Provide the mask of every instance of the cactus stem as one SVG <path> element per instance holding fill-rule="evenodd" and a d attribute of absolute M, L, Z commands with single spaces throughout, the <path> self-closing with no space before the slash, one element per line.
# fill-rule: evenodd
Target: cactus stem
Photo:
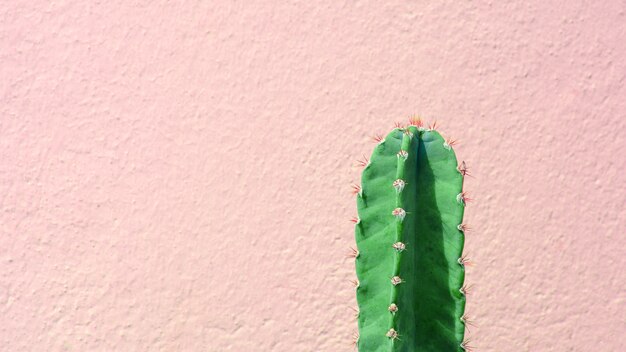
<path fill-rule="evenodd" d="M 359 256 L 355 262 L 358 278 L 362 284 L 356 291 L 360 311 L 359 328 L 362 339 L 357 346 L 362 352 L 412 350 L 424 349 L 441 351 L 450 350 L 459 350 L 467 329 L 463 313 L 469 288 L 464 286 L 465 266 L 471 264 L 463 254 L 464 233 L 468 228 L 463 222 L 464 205 L 470 201 L 463 189 L 463 178 L 468 172 L 465 163 L 458 161 L 452 147 L 456 141 L 445 139 L 435 130 L 438 126 L 437 121 L 425 128 L 421 118 L 410 117 L 408 123 L 396 123 L 396 128 L 385 137 L 385 144 L 374 148 L 372 160 L 361 164 L 370 166 L 362 172 L 361 189 L 367 189 L 368 193 L 356 198 L 359 215 L 364 221 L 355 227 L 355 237 L 361 254 L 352 253 Z M 418 303 L 421 296 L 441 295 L 440 304 L 432 305 Z M 451 322 L 449 326 L 440 326 L 439 321 Z M 398 305 L 404 307 L 400 312 Z"/>

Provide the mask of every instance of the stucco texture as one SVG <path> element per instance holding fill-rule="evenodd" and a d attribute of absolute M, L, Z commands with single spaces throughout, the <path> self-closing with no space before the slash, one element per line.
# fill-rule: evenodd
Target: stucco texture
<path fill-rule="evenodd" d="M 467 236 L 466 252 L 476 265 L 468 269 L 467 282 L 473 285 L 466 309 L 476 324 L 468 334 L 478 351 L 623 351 L 626 347 L 626 236 L 626 149 L 626 4 L 622 1 L 250 1 L 3 1 L 0 6 L 0 351 L 303 351 L 326 352 L 351 351 L 355 303 L 353 262 L 345 256 L 354 243 L 351 219 L 357 212 L 350 186 L 361 174 L 354 161 L 374 148 L 369 137 L 416 113 L 440 125 L 443 134 L 460 140 L 456 154 L 469 165 L 474 176 L 465 183 L 473 199 L 465 214 L 472 231 Z"/>

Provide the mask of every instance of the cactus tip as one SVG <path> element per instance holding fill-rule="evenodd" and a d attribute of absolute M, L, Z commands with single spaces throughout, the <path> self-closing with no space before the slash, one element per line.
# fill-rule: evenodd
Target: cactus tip
<path fill-rule="evenodd" d="M 409 118 L 409 125 L 410 125 L 417 127 L 423 127 L 423 123 L 420 117 L 412 116 L 414 117 Z"/>
<path fill-rule="evenodd" d="M 399 129 L 403 129 L 404 127 L 402 123 L 398 121 L 397 120 L 394 124 L 394 127 Z"/>
<path fill-rule="evenodd" d="M 380 134 L 376 133 L 378 134 L 376 134 L 372 137 L 373 141 L 375 141 L 377 143 L 382 143 L 384 141 L 384 137 Z"/>
<path fill-rule="evenodd" d="M 397 154 L 398 158 L 403 158 L 401 159 L 407 160 L 408 156 L 408 152 L 404 150 L 400 150 Z"/>
<path fill-rule="evenodd" d="M 353 217 L 349 220 L 355 224 L 359 224 L 360 222 L 360 218 L 358 217 Z"/>
<path fill-rule="evenodd" d="M 428 125 L 428 129 L 432 131 L 437 129 L 437 121 L 432 122 L 434 123 Z"/>

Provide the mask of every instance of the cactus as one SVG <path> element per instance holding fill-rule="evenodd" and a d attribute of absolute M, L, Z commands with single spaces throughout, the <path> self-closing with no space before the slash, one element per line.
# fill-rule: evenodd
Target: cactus
<path fill-rule="evenodd" d="M 470 350 L 464 339 L 466 321 L 464 316 L 466 288 L 464 284 L 466 259 L 462 256 L 466 226 L 462 223 L 465 205 L 469 200 L 463 190 L 463 179 L 467 172 L 464 162 L 459 166 L 452 146 L 454 141 L 447 141 L 433 128 L 424 128 L 420 120 L 412 119 L 409 127 L 398 126 L 384 138 L 376 138 L 379 142 L 362 173 L 361 186 L 356 188 L 358 216 L 355 220 L 355 234 L 357 245 L 355 264 L 357 275 L 358 329 L 357 347 L 359 352 L 449 352 Z"/>

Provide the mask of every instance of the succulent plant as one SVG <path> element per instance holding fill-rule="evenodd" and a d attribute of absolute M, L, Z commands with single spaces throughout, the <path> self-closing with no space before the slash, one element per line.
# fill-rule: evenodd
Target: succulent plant
<path fill-rule="evenodd" d="M 433 127 L 425 128 L 420 119 L 412 119 L 407 127 L 397 125 L 384 139 L 380 137 L 369 161 L 363 161 L 361 186 L 356 186 L 358 217 L 354 219 L 357 248 L 354 254 L 357 277 L 358 329 L 357 347 L 359 352 L 443 352 L 468 351 L 469 347 L 464 339 L 467 321 L 464 315 L 467 288 L 464 284 L 467 260 L 462 256 L 466 227 L 463 223 L 464 208 L 469 199 L 463 191 L 463 182 L 467 172 L 464 162 L 459 165 L 452 147 L 455 142 L 443 138 Z"/>

